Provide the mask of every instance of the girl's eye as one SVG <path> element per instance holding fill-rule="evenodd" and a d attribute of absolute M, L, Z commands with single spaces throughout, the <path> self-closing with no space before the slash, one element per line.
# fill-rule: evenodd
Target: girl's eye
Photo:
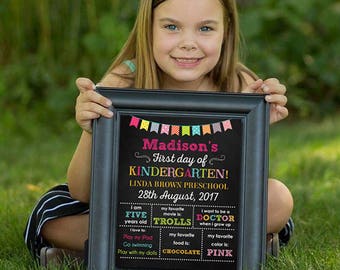
<path fill-rule="evenodd" d="M 169 30 L 174 31 L 178 29 L 176 25 L 172 24 L 168 24 L 170 25 L 166 25 L 165 28 Z"/>
<path fill-rule="evenodd" d="M 204 32 L 208 32 L 214 29 L 211 29 L 213 28 L 206 26 L 204 26 L 200 28 L 200 31 Z"/>

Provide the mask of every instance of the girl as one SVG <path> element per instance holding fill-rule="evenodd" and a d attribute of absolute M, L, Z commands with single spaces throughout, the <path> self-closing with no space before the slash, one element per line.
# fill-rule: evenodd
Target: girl
<path fill-rule="evenodd" d="M 202 90 L 240 92 L 266 93 L 266 101 L 270 103 L 270 122 L 273 123 L 281 120 L 288 116 L 286 92 L 286 88 L 275 78 L 260 80 L 248 69 L 240 63 L 238 58 L 239 30 L 235 0 L 142 0 L 135 25 L 125 45 L 101 81 L 99 85 L 115 87 L 128 87 L 152 89 Z M 42 254 L 45 258 L 48 251 L 53 252 L 59 249 L 47 249 L 42 247 L 55 247 L 69 250 L 80 251 L 84 249 L 84 243 L 88 238 L 88 205 L 90 193 L 92 120 L 101 117 L 111 118 L 113 114 L 108 108 L 111 104 L 110 100 L 93 91 L 96 85 L 88 79 L 80 78 L 75 82 L 80 92 L 76 102 L 76 120 L 83 131 L 67 173 L 68 184 L 58 186 L 46 193 L 37 204 L 28 222 L 25 234 L 25 241 L 33 256 L 37 258 Z M 293 199 L 286 186 L 277 180 L 269 179 L 268 190 L 268 218 L 267 225 L 268 235 L 280 232 L 281 242 L 288 242 L 292 229 L 292 223 L 288 222 L 293 208 Z"/>

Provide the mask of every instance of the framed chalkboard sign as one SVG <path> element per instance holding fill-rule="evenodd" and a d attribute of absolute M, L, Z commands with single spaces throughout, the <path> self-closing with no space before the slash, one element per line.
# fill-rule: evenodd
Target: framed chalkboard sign
<path fill-rule="evenodd" d="M 234 94 L 203 92 L 142 90 L 130 89 L 115 89 L 98 87 L 96 91 L 112 100 L 114 115 L 111 119 L 101 118 L 95 121 L 93 129 L 92 178 L 90 211 L 89 254 L 88 269 L 174 269 L 193 270 L 258 269 L 265 259 L 268 162 L 268 106 L 263 95 L 251 94 Z"/>

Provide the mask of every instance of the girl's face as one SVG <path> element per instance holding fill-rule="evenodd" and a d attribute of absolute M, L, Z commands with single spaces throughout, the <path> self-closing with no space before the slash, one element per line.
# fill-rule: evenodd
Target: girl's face
<path fill-rule="evenodd" d="M 219 0 L 167 0 L 154 9 L 153 26 L 153 53 L 157 64 L 163 72 L 163 88 L 182 89 L 213 90 L 211 89 L 204 89 L 209 83 L 206 75 L 214 68 L 219 59 L 224 36 L 224 16 L 223 7 Z"/>

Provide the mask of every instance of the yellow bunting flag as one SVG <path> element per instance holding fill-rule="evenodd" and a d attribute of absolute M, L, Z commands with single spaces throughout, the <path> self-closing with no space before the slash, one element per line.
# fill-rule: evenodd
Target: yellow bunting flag
<path fill-rule="evenodd" d="M 142 120 L 140 127 L 141 131 L 143 129 L 145 129 L 147 132 L 150 124 L 150 121 L 144 120 Z"/>

